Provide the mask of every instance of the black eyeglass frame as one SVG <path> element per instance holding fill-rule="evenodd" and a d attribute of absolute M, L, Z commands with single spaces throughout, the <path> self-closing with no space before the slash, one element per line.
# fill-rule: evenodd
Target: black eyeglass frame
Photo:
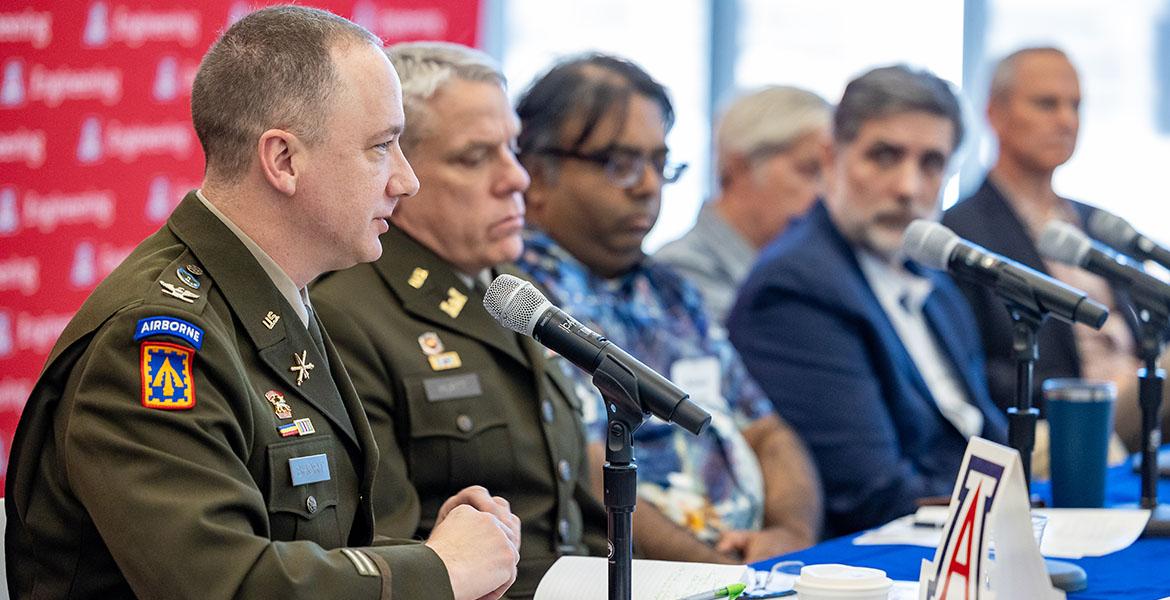
<path fill-rule="evenodd" d="M 592 163 L 602 167 L 609 181 L 622 189 L 628 189 L 637 185 L 642 179 L 647 164 L 652 165 L 664 185 L 677 182 L 689 166 L 686 162 L 671 162 L 667 161 L 667 153 L 663 152 L 659 155 L 651 155 L 636 149 L 620 146 L 613 146 L 591 153 L 559 148 L 546 148 L 538 153 L 558 158 L 568 158 Z M 628 164 L 621 164 L 621 160 L 629 160 Z"/>

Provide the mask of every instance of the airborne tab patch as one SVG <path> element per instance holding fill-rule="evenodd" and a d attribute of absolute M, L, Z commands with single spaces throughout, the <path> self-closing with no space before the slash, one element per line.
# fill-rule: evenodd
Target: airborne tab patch
<path fill-rule="evenodd" d="M 204 333 L 202 329 L 184 320 L 166 316 L 155 316 L 138 320 L 135 330 L 134 340 L 137 341 L 147 337 L 158 335 L 171 335 L 186 340 L 197 350 L 201 348 Z"/>
<path fill-rule="evenodd" d="M 192 370 L 194 350 L 174 344 L 159 342 L 144 342 L 141 347 L 142 404 L 144 407 L 168 410 L 186 410 L 194 407 L 196 402 Z"/>

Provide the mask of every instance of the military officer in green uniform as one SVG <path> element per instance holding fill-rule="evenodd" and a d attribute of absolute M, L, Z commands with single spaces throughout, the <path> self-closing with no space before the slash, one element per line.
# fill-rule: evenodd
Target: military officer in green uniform
<path fill-rule="evenodd" d="M 334 340 L 366 408 L 381 451 L 404 461 L 384 461 L 377 482 L 399 479 L 395 469 L 403 465 L 413 486 L 375 490 L 375 509 L 378 532 L 395 536 L 426 535 L 434 526 L 433 514 L 444 498 L 467 485 L 480 482 L 507 500 L 523 524 L 518 577 L 507 597 L 530 598 L 543 574 L 561 554 L 605 554 L 605 512 L 589 491 L 580 401 L 555 363 L 536 342 L 498 326 L 482 306 L 482 291 L 497 273 L 516 273 L 506 265 L 520 254 L 524 208 L 521 196 L 530 179 L 513 154 L 519 123 L 505 93 L 504 77 L 488 56 L 464 46 L 427 42 L 395 45 L 386 50 L 402 80 L 404 109 L 410 126 L 403 139 L 404 150 L 421 182 L 419 195 L 405 200 L 396 209 L 389 232 L 382 236 L 383 254 L 378 261 L 328 275 L 312 287 L 313 302 Z"/>
<path fill-rule="evenodd" d="M 483 487 L 463 490 L 436 509 L 441 519 L 425 545 L 375 536 L 373 504 L 404 482 L 374 478 L 380 464 L 376 441 L 337 351 L 311 311 L 304 285 L 321 273 L 378 257 L 378 240 L 397 201 L 417 190 L 417 182 L 398 145 L 404 122 L 397 78 L 376 37 L 344 19 L 313 9 L 275 6 L 249 15 L 230 28 L 205 57 L 194 83 L 191 112 L 209 165 L 201 190 L 187 195 L 163 228 L 139 245 L 88 299 L 57 342 L 23 413 L 12 450 L 7 483 L 7 570 L 12 598 L 497 598 L 514 577 L 520 526 L 502 499 L 489 497 Z"/>

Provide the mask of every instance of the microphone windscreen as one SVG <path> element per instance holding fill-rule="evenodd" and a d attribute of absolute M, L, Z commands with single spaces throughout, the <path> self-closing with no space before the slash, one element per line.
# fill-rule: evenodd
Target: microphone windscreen
<path fill-rule="evenodd" d="M 1091 240 L 1081 231 L 1077 227 L 1062 221 L 1054 220 L 1047 223 L 1037 242 L 1037 248 L 1042 256 L 1066 264 L 1077 266 L 1082 266 L 1092 246 Z"/>
<path fill-rule="evenodd" d="M 1129 247 L 1139 234 L 1134 227 L 1124 219 L 1107 211 L 1097 209 L 1090 216 L 1087 222 L 1087 228 L 1090 234 L 1108 245 L 1121 250 Z"/>
<path fill-rule="evenodd" d="M 532 337 L 537 318 L 552 306 L 548 299 L 529 282 L 509 274 L 501 274 L 494 279 L 488 287 L 484 295 L 484 306 L 488 313 L 506 328 Z"/>
<path fill-rule="evenodd" d="M 947 270 L 949 261 L 955 247 L 962 239 L 948 228 L 936 222 L 923 219 L 919 219 L 910 223 L 904 232 L 902 246 L 904 254 L 908 257 L 928 267 L 940 270 Z"/>

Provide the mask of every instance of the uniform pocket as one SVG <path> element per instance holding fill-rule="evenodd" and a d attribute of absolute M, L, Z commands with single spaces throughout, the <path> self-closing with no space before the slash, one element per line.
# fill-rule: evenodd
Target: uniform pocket
<path fill-rule="evenodd" d="M 472 484 L 486 484 L 491 490 L 492 484 L 511 480 L 514 471 L 512 446 L 509 437 L 507 420 L 503 412 L 495 409 L 487 394 L 435 400 L 433 382 L 428 395 L 427 382 L 435 377 L 408 379 L 405 386 L 409 412 L 410 436 L 409 463 L 412 477 L 423 496 L 433 493 L 447 493 Z"/>
<path fill-rule="evenodd" d="M 343 545 L 337 514 L 339 493 L 335 474 L 337 467 L 334 452 L 343 451 L 330 435 L 316 435 L 308 438 L 278 442 L 268 445 L 269 479 L 267 499 L 274 540 L 307 540 L 316 542 L 326 548 L 334 548 Z M 298 470 L 294 476 L 294 464 Z"/>

